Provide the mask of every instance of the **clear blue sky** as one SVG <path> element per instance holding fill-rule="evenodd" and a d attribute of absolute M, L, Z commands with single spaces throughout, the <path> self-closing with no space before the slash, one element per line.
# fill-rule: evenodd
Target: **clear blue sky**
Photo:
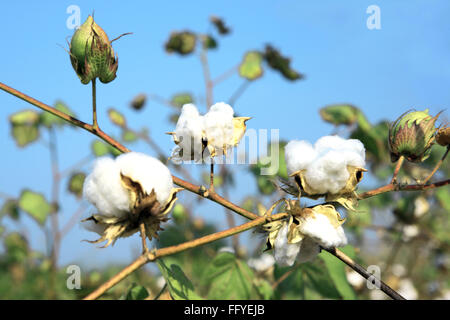
<path fill-rule="evenodd" d="M 125 32 L 135 33 L 114 43 L 114 47 L 119 56 L 118 78 L 111 83 L 98 86 L 99 120 L 106 133 L 119 134 L 107 119 L 106 108 L 113 106 L 124 112 L 134 127 L 148 126 L 163 149 L 169 151 L 172 146 L 171 140 L 163 133 L 174 128 L 167 122 L 168 110 L 151 101 L 143 113 L 134 113 L 128 109 L 128 102 L 138 93 L 156 93 L 166 98 L 179 91 L 189 91 L 198 96 L 204 96 L 204 86 L 199 59 L 195 56 L 182 58 L 164 53 L 163 45 L 171 31 L 189 29 L 198 33 L 212 30 L 207 18 L 213 14 L 222 17 L 232 28 L 232 34 L 219 39 L 219 50 L 211 52 L 209 59 L 213 76 L 217 76 L 239 62 L 244 52 L 250 49 L 262 49 L 266 43 L 271 43 L 292 59 L 293 67 L 306 75 L 306 80 L 290 83 L 268 69 L 264 78 L 253 83 L 234 107 L 238 113 L 254 117 L 249 124 L 253 128 L 278 128 L 282 138 L 315 140 L 331 131 L 333 127 L 322 122 L 317 111 L 322 106 L 333 103 L 348 102 L 360 107 L 371 121 L 394 119 L 409 108 L 428 109 L 434 114 L 449 107 L 450 99 L 450 22 L 448 18 L 450 2 L 446 0 L 332 1 L 158 1 L 77 1 L 7 1 L 0 5 L 1 48 L 0 53 L 0 81 L 51 105 L 60 98 L 73 109 L 79 118 L 87 122 L 91 120 L 90 87 L 81 84 L 73 71 L 67 54 L 59 45 L 65 46 L 73 31 L 66 28 L 66 8 L 73 3 L 81 8 L 82 21 L 95 10 L 96 21 L 113 38 Z M 0 135 L 2 150 L 0 191 L 17 196 L 24 187 L 50 194 L 50 169 L 48 153 L 42 145 L 36 144 L 19 150 L 9 135 L 10 129 L 7 117 L 13 112 L 33 107 L 0 91 Z M 94 265 L 117 261 L 128 263 L 139 251 L 139 241 L 135 238 L 118 242 L 114 247 L 102 250 L 80 240 L 96 237 L 77 226 L 64 240 L 60 264 L 72 263 Z M 65 168 L 88 154 L 92 137 L 85 131 L 65 128 L 58 136 L 61 162 Z M 227 100 L 242 81 L 236 76 L 219 85 L 215 91 L 214 101 Z M 366 8 L 374 3 L 381 8 L 381 30 L 368 30 L 366 26 Z M 44 237 L 26 217 L 24 222 L 35 241 L 32 247 L 43 249 Z M 215 214 L 226 226 L 222 208 L 209 203 L 199 210 L 205 217 Z M 75 209 L 75 201 L 63 191 L 63 223 Z M 256 190 L 247 174 L 242 174 L 247 183 L 232 194 L 240 199 L 246 192 Z M 142 143 L 130 147 L 152 154 Z"/>

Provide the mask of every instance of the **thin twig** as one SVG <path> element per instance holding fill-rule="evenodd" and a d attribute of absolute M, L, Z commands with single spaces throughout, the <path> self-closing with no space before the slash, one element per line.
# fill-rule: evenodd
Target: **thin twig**
<path fill-rule="evenodd" d="M 147 246 L 146 239 L 146 234 L 145 225 L 143 221 L 141 221 L 139 225 L 140 233 L 142 244 L 142 253 L 145 254 L 149 252 L 149 250 Z"/>
<path fill-rule="evenodd" d="M 213 86 L 214 86 L 220 83 L 236 73 L 239 67 L 239 64 L 234 66 L 220 75 L 214 79 L 212 81 Z"/>
<path fill-rule="evenodd" d="M 426 177 L 424 181 L 420 181 L 422 182 L 420 183 L 425 185 L 437 171 L 440 167 L 447 156 L 450 150 L 450 146 L 447 146 L 447 149 L 443 156 L 440 160 L 436 165 L 430 174 Z"/>
<path fill-rule="evenodd" d="M 343 253 L 343 252 L 336 248 L 331 248 L 329 249 L 325 248 L 321 248 L 338 258 L 366 279 L 373 279 L 380 284 L 380 290 L 381 290 L 390 297 L 395 300 L 405 300 L 405 298 L 403 297 L 394 290 L 387 285 L 382 281 L 366 271 L 363 267 L 355 262 L 349 257 Z"/>
<path fill-rule="evenodd" d="M 165 290 L 166 290 L 167 286 L 167 282 L 166 282 L 163 287 L 160 291 L 152 300 L 158 300 Z"/>
<path fill-rule="evenodd" d="M 210 184 L 209 191 L 210 193 L 214 193 L 215 192 L 214 189 L 214 165 L 213 158 L 211 158 L 210 171 Z"/>
<path fill-rule="evenodd" d="M 92 79 L 92 101 L 93 119 L 93 130 L 97 130 L 99 129 L 97 121 L 96 102 L 96 78 Z"/>
<path fill-rule="evenodd" d="M 397 180 L 397 176 L 403 164 L 405 158 L 403 157 L 405 156 L 400 156 L 400 158 L 399 158 L 393 174 L 393 176 L 391 180 L 391 184 L 395 184 Z"/>
<path fill-rule="evenodd" d="M 208 62 L 207 53 L 206 49 L 202 48 L 202 50 L 200 54 L 200 59 L 203 71 L 203 73 L 205 84 L 206 99 L 207 109 L 208 109 L 212 106 L 213 100 L 213 84 L 211 80 L 210 74 L 210 70 Z"/>
<path fill-rule="evenodd" d="M 250 84 L 252 82 L 247 80 L 242 83 L 228 100 L 228 101 L 230 105 L 234 105 L 239 97 L 243 94 Z"/>

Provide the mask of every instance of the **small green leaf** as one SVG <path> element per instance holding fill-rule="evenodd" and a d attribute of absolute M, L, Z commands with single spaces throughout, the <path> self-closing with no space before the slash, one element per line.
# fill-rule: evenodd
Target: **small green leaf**
<path fill-rule="evenodd" d="M 133 109 L 136 110 L 142 110 L 145 105 L 147 98 L 148 97 L 144 94 L 139 94 L 132 100 L 130 104 Z"/>
<path fill-rule="evenodd" d="M 298 80 L 304 78 L 304 76 L 290 67 L 290 59 L 282 56 L 280 52 L 271 46 L 270 45 L 266 45 L 264 54 L 264 58 L 270 67 L 275 70 L 280 72 L 287 80 L 293 81 Z"/>
<path fill-rule="evenodd" d="M 194 100 L 191 94 L 189 93 L 180 93 L 175 95 L 174 95 L 171 100 L 171 104 L 176 107 L 180 109 L 183 105 L 191 103 L 194 103 Z"/>
<path fill-rule="evenodd" d="M 43 195 L 29 190 L 26 190 L 22 192 L 18 202 L 19 208 L 30 215 L 32 217 L 39 223 L 43 225 L 47 217 L 53 210 L 53 206 L 47 201 Z"/>
<path fill-rule="evenodd" d="M 202 36 L 202 44 L 205 49 L 216 49 L 218 46 L 217 42 L 214 37 L 213 37 L 210 35 L 206 35 Z"/>
<path fill-rule="evenodd" d="M 122 295 L 121 300 L 145 300 L 149 295 L 149 294 L 146 288 L 135 283 L 133 283 L 131 287 L 127 293 L 123 297 Z"/>
<path fill-rule="evenodd" d="M 346 276 L 345 265 L 344 263 L 332 255 L 327 252 L 323 251 L 319 256 L 325 263 L 326 267 L 331 278 L 338 291 L 342 298 L 348 300 L 352 300 L 356 299 L 355 293 L 351 285 L 349 284 Z M 354 256 L 354 251 L 352 246 L 347 246 L 341 249 L 341 250 L 351 257 Z"/>
<path fill-rule="evenodd" d="M 126 125 L 126 120 L 124 116 L 118 111 L 112 108 L 111 107 L 108 111 L 108 115 L 111 121 L 111 122 L 120 127 L 125 127 Z"/>
<path fill-rule="evenodd" d="M 186 210 L 182 204 L 178 203 L 174 206 L 172 213 L 172 216 L 174 220 L 177 224 L 182 224 L 187 221 L 188 215 L 186 211 Z"/>
<path fill-rule="evenodd" d="M 224 35 L 229 34 L 231 30 L 230 29 L 229 27 L 225 25 L 225 23 L 223 19 L 215 16 L 211 16 L 210 19 L 210 20 L 216 28 L 219 34 Z"/>
<path fill-rule="evenodd" d="M 91 150 L 92 148 L 93 153 L 96 157 L 100 157 L 105 155 L 109 153 L 109 146 L 103 142 L 99 140 L 95 140 L 91 145 Z"/>
<path fill-rule="evenodd" d="M 205 270 L 203 280 L 205 285 L 209 288 L 208 293 L 208 299 L 219 299 L 246 300 L 252 298 L 255 290 L 253 285 L 254 273 L 243 260 L 237 259 L 233 253 L 223 252 L 216 256 Z"/>
<path fill-rule="evenodd" d="M 82 194 L 84 181 L 86 177 L 85 173 L 79 172 L 71 175 L 68 185 L 68 191 L 75 195 L 76 197 L 81 198 Z"/>
<path fill-rule="evenodd" d="M 168 286 L 169 291 L 174 300 L 201 300 L 202 298 L 195 293 L 193 285 L 189 279 L 186 276 L 178 265 L 174 263 L 171 263 L 171 259 L 168 258 L 164 259 L 158 259 L 157 262 L 158 267 Z"/>
<path fill-rule="evenodd" d="M 357 121 L 357 117 L 358 109 L 351 105 L 343 104 L 345 105 L 338 104 L 332 105 L 324 107 L 325 108 L 320 109 L 320 114 L 323 120 L 330 123 L 337 125 L 351 125 Z"/>
<path fill-rule="evenodd" d="M 138 137 L 133 131 L 127 130 L 123 130 L 122 133 L 122 137 L 123 141 L 128 142 L 133 142 L 137 140 L 138 138 Z"/>
<path fill-rule="evenodd" d="M 17 200 L 13 199 L 10 199 L 6 200 L 0 210 L 0 217 L 4 216 L 2 215 L 7 215 L 11 217 L 12 219 L 17 220 L 19 217 L 19 210 Z"/>
<path fill-rule="evenodd" d="M 20 111 L 11 115 L 10 118 L 11 129 L 11 133 L 16 143 L 20 147 L 24 147 L 29 144 L 37 140 L 40 134 L 38 126 L 39 122 L 39 115 L 36 111 L 32 110 L 23 110 L 25 111 Z"/>
<path fill-rule="evenodd" d="M 46 127 L 49 128 L 53 126 L 57 126 L 60 127 L 66 124 L 70 124 L 70 123 L 61 118 L 54 115 L 49 112 L 43 111 L 40 115 L 40 123 Z M 70 116 L 75 117 L 75 115 L 66 104 L 61 101 L 57 101 L 59 102 L 56 102 L 54 107 L 59 111 L 60 111 Z"/>
<path fill-rule="evenodd" d="M 251 51 L 246 53 L 239 67 L 239 74 L 240 76 L 249 80 L 254 80 L 262 76 L 263 72 L 262 63 L 262 56 L 260 52 L 255 51 Z"/>
<path fill-rule="evenodd" d="M 16 232 L 7 235 L 4 241 L 5 248 L 8 253 L 7 258 L 10 263 L 23 263 L 27 258 L 29 249 L 28 244 L 26 240 L 23 236 Z"/>
<path fill-rule="evenodd" d="M 196 43 L 196 38 L 197 38 L 195 34 L 189 31 L 185 31 L 181 32 L 173 32 L 170 36 L 169 40 L 166 42 L 165 46 L 166 52 L 170 53 L 175 52 L 181 55 L 186 55 L 191 53 L 194 51 Z"/>
<path fill-rule="evenodd" d="M 331 299 L 340 299 L 341 297 L 330 276 L 328 272 L 324 272 L 323 268 L 324 267 L 320 268 L 314 264 L 310 263 L 306 263 L 304 266 L 304 271 L 307 277 L 307 285 L 313 289 L 323 297 Z"/>

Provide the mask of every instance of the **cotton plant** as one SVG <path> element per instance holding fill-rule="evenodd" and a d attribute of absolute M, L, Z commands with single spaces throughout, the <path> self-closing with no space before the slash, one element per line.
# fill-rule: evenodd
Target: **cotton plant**
<path fill-rule="evenodd" d="M 273 249 L 276 263 L 282 266 L 292 266 L 295 262 L 302 263 L 313 260 L 320 253 L 321 247 L 326 248 L 340 247 L 347 245 L 347 239 L 342 226 L 345 221 L 331 204 L 319 205 L 309 208 L 302 208 L 297 200 L 286 201 L 286 207 L 290 219 L 281 221 L 271 222 L 265 226 L 268 234 L 266 244 L 268 250 Z"/>
<path fill-rule="evenodd" d="M 121 237 L 128 237 L 140 230 L 140 225 L 143 224 L 145 228 L 145 236 L 151 239 L 157 236 L 158 231 L 162 230 L 161 223 L 168 220 L 167 215 L 177 199 L 176 194 L 182 188 L 174 188 L 170 171 L 164 164 L 157 159 L 142 153 L 130 152 L 121 155 L 114 159 L 105 156 L 96 160 L 93 170 L 87 177 L 84 183 L 83 190 L 84 197 L 95 206 L 98 212 L 84 220 L 88 229 L 101 235 L 100 239 L 90 242 L 97 243 L 107 241 L 105 248 Z"/>
<path fill-rule="evenodd" d="M 228 150 L 237 145 L 245 133 L 246 127 L 246 123 L 251 117 L 234 117 L 234 111 L 231 106 L 222 102 L 213 105 L 206 114 L 201 116 L 195 104 L 187 104 L 183 105 L 179 119 L 173 132 L 167 132 L 172 136 L 177 148 L 171 157 L 185 161 L 201 162 L 208 158 L 222 155 L 226 155 Z"/>
<path fill-rule="evenodd" d="M 338 136 L 322 136 L 313 146 L 310 142 L 303 140 L 292 140 L 285 147 L 285 155 L 287 170 L 290 177 L 290 181 L 284 181 L 283 189 L 288 193 L 307 197 L 314 199 L 325 197 L 325 201 L 332 201 L 339 202 L 347 208 L 352 209 L 357 204 L 355 190 L 356 186 L 361 180 L 365 171 L 365 147 L 358 139 L 345 139 Z"/>

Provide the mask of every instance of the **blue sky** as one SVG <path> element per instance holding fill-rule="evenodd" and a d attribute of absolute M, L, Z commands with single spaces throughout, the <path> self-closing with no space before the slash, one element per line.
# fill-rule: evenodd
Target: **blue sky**
<path fill-rule="evenodd" d="M 210 52 L 209 59 L 213 78 L 238 63 L 247 50 L 263 48 L 266 43 L 270 43 L 292 59 L 292 66 L 306 76 L 305 81 L 289 82 L 273 71 L 267 69 L 264 77 L 251 85 L 234 107 L 239 114 L 253 116 L 249 127 L 257 129 L 278 128 L 283 139 L 305 139 L 313 141 L 331 132 L 333 128 L 319 119 L 318 108 L 328 104 L 344 102 L 352 103 L 362 109 L 372 122 L 395 118 L 406 110 L 430 108 L 432 114 L 447 108 L 450 101 L 450 40 L 449 1 L 405 1 L 205 1 L 185 2 L 177 1 L 74 1 L 11 1 L 0 4 L 0 26 L 2 30 L 0 57 L 0 81 L 49 104 L 61 99 L 69 105 L 79 118 L 87 122 L 91 121 L 90 86 L 81 85 L 73 70 L 67 54 L 63 49 L 73 32 L 66 27 L 68 5 L 79 5 L 83 22 L 94 10 L 97 23 L 113 38 L 125 32 L 134 32 L 114 43 L 114 48 L 119 57 L 118 78 L 111 83 L 98 86 L 99 123 L 106 132 L 118 135 L 118 131 L 108 122 L 106 109 L 113 106 L 125 113 L 130 124 L 137 128 L 148 125 L 154 138 L 168 153 L 174 145 L 165 133 L 174 127 L 166 121 L 169 109 L 150 101 L 143 113 L 134 113 L 128 109 L 128 102 L 138 93 L 157 94 L 167 98 L 180 91 L 188 91 L 201 98 L 205 96 L 201 66 L 197 56 L 182 57 L 165 54 L 163 45 L 171 31 L 188 29 L 197 32 L 213 31 L 208 20 L 210 15 L 222 16 L 232 29 L 232 34 L 219 39 L 219 49 Z M 50 195 L 50 169 L 48 152 L 40 143 L 19 150 L 10 137 L 8 117 L 13 112 L 33 107 L 5 93 L 0 91 L 0 136 L 3 154 L 0 191 L 16 196 L 24 186 Z M 93 235 L 77 226 L 66 236 L 62 249 L 61 264 L 72 263 L 96 265 L 117 261 L 127 264 L 139 251 L 139 241 L 133 238 L 119 242 L 112 248 L 102 250 L 79 240 L 92 239 Z M 59 151 L 63 169 L 88 154 L 93 137 L 81 130 L 65 129 L 58 134 Z M 214 90 L 214 101 L 226 101 L 243 81 L 237 76 L 233 76 Z M 374 4 L 381 8 L 381 30 L 370 30 L 366 27 L 367 7 Z M 239 199 L 255 189 L 245 169 L 241 168 L 243 183 L 232 194 L 233 199 Z M 23 222 L 28 229 L 35 248 L 43 249 L 44 237 L 31 220 L 25 218 Z M 199 214 L 209 219 L 213 213 L 225 225 L 223 210 L 214 203 L 199 207 Z M 63 191 L 63 224 L 76 208 L 75 201 Z M 132 149 L 152 153 L 144 144 L 135 144 Z"/>

